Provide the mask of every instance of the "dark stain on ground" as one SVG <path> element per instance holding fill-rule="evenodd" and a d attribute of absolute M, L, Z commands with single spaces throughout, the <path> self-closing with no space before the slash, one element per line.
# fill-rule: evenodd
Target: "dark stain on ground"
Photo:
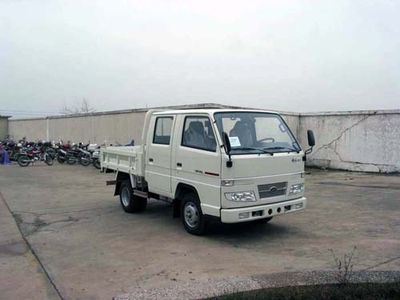
<path fill-rule="evenodd" d="M 385 189 L 400 190 L 400 185 L 363 185 L 359 184 L 349 183 L 335 182 L 327 181 L 325 182 L 319 182 L 316 184 L 328 185 L 345 186 L 358 187 L 362 188 L 381 189 Z"/>
<path fill-rule="evenodd" d="M 71 223 L 77 222 L 81 219 L 70 216 L 66 217 L 68 218 L 59 219 L 51 221 L 45 221 L 41 218 L 39 214 L 32 213 L 35 215 L 33 222 L 28 222 L 24 220 L 21 214 L 13 213 L 14 217 L 20 229 L 25 236 L 30 236 L 34 234 L 42 228 L 48 226 L 58 223 Z"/>
<path fill-rule="evenodd" d="M 8 255 L 12 256 L 16 256 L 25 254 L 28 250 L 27 246 L 26 245 L 23 241 L 18 241 L 20 242 L 14 242 L 0 245 L 0 254 Z"/>

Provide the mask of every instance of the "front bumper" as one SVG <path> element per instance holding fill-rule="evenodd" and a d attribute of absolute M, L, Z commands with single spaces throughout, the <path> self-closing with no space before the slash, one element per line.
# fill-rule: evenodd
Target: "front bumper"
<path fill-rule="evenodd" d="M 299 211 L 305 208 L 308 200 L 304 197 L 295 199 L 266 205 L 239 208 L 225 209 L 221 209 L 221 223 L 234 223 L 251 221 L 259 219 L 267 218 L 272 216 L 286 214 L 292 212 Z"/>

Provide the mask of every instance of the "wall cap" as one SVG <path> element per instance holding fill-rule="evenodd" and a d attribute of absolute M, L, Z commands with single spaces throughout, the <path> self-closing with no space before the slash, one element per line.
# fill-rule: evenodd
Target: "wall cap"
<path fill-rule="evenodd" d="M 22 118 L 11 119 L 10 121 L 28 121 L 39 120 L 54 119 L 75 118 L 92 116 L 115 115 L 119 114 L 138 113 L 146 112 L 151 109 L 164 109 L 169 110 L 182 109 L 205 108 L 220 108 L 245 109 L 249 109 L 249 107 L 245 107 L 237 106 L 227 105 L 216 103 L 202 103 L 198 104 L 191 104 L 171 106 L 164 106 L 143 108 L 127 109 L 123 110 L 105 111 L 89 113 L 85 113 L 62 115 L 56 115 L 44 117 Z M 274 110 L 269 110 L 272 111 L 277 112 L 283 115 L 292 116 L 299 116 L 298 113 L 278 111 Z M 265 108 L 260 110 L 266 110 Z M 256 108 L 250 108 L 253 109 L 258 109 Z"/>
<path fill-rule="evenodd" d="M 42 120 L 53 119 L 76 118 L 92 116 L 115 115 L 119 114 L 138 113 L 146 112 L 151 109 L 182 109 L 205 108 L 215 108 L 250 109 L 248 107 L 234 106 L 215 103 L 201 103 L 199 104 L 191 104 L 171 106 L 164 106 L 144 108 L 127 109 L 123 110 L 105 111 L 89 113 L 85 113 L 65 115 L 56 115 L 43 117 L 23 118 L 10 119 L 9 121 L 27 121 Z M 286 116 L 306 117 L 321 116 L 335 116 L 358 115 L 375 115 L 396 114 L 400 114 L 400 109 L 393 109 L 391 110 L 363 110 L 341 111 L 333 111 L 311 112 L 300 113 L 294 112 L 271 110 Z M 0 116 L 0 118 L 9 118 L 12 116 Z M 265 108 L 250 108 L 251 109 L 256 109 L 265 110 Z"/>
<path fill-rule="evenodd" d="M 400 109 L 395 109 L 391 110 L 365 110 L 345 111 L 334 111 L 320 112 L 316 112 L 300 113 L 300 117 L 306 117 L 311 116 L 309 117 L 316 116 L 333 116 L 354 115 L 375 115 L 396 114 L 400 114 Z"/>

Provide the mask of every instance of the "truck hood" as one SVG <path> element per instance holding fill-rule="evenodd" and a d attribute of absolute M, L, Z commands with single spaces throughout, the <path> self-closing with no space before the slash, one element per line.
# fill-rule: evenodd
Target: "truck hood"
<path fill-rule="evenodd" d="M 268 154 L 234 155 L 232 157 L 233 166 L 227 169 L 226 165 L 227 157 L 223 158 L 221 179 L 244 179 L 258 177 L 263 177 L 296 173 L 300 173 L 304 171 L 303 152 L 298 153 L 294 152 L 289 153 L 275 153 L 273 157 Z"/>

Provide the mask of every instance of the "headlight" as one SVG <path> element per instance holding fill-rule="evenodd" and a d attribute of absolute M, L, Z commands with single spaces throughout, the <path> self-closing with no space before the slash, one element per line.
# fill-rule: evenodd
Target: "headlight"
<path fill-rule="evenodd" d="M 225 193 L 225 198 L 230 201 L 239 202 L 252 202 L 257 201 L 257 200 L 253 191 L 248 191 L 244 192 L 239 192 Z"/>
<path fill-rule="evenodd" d="M 295 194 L 302 193 L 304 190 L 304 185 L 302 182 L 301 184 L 297 184 L 291 185 L 290 189 L 289 190 L 289 195 L 293 195 Z"/>

